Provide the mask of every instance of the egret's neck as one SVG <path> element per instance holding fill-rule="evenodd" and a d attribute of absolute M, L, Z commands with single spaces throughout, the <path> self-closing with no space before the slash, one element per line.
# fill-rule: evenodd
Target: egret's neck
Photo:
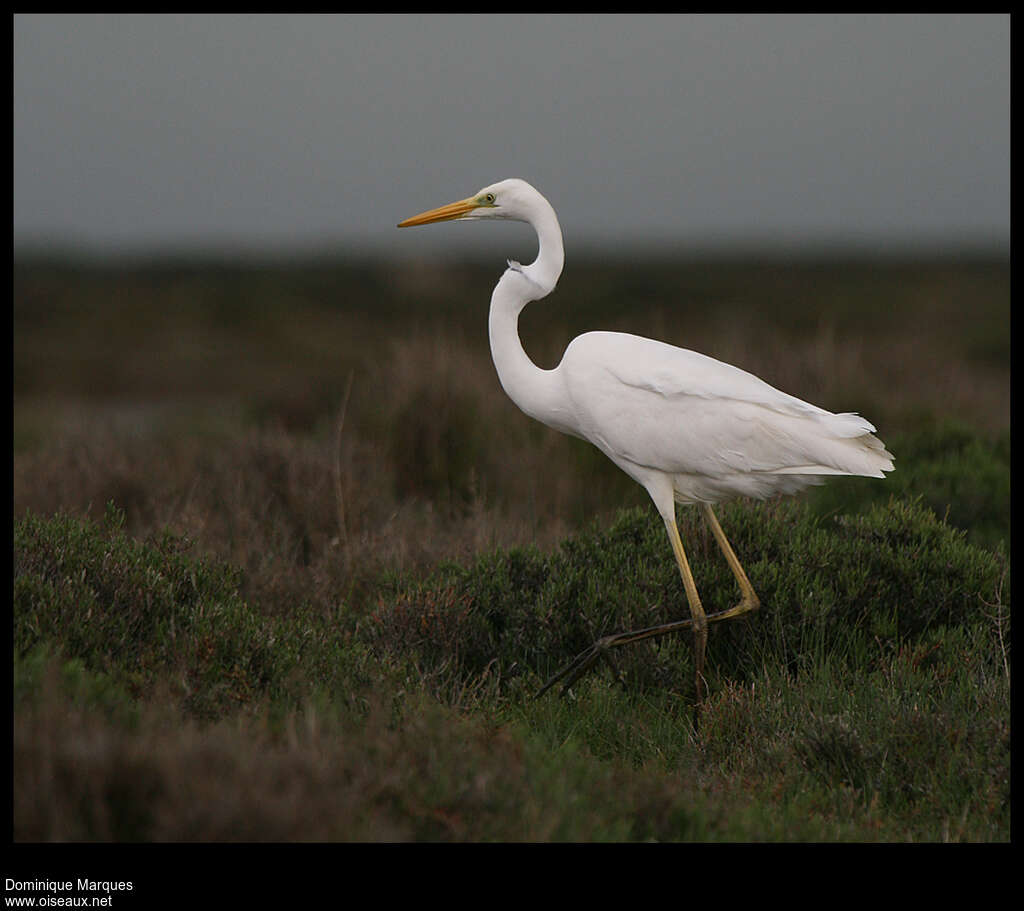
<path fill-rule="evenodd" d="M 572 432 L 565 420 L 568 412 L 564 405 L 564 392 L 555 370 L 548 371 L 537 367 L 530 359 L 523 348 L 518 333 L 518 317 L 527 303 L 544 297 L 554 289 L 564 264 L 564 252 L 560 228 L 553 209 L 549 206 L 530 222 L 538 234 L 539 252 L 535 261 L 525 267 L 511 261 L 492 293 L 489 317 L 489 333 L 492 356 L 501 383 L 506 393 L 528 415 L 560 430 Z"/>
<path fill-rule="evenodd" d="M 535 229 L 538 239 L 538 256 L 532 264 L 523 267 L 523 271 L 537 287 L 539 293 L 527 300 L 535 300 L 545 296 L 554 290 L 564 265 L 564 250 L 561 229 L 554 210 L 544 199 L 544 207 L 536 213 L 530 223 Z"/>

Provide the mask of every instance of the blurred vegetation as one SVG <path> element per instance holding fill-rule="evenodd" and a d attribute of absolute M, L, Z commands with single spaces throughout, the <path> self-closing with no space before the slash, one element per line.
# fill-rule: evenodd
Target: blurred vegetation
<path fill-rule="evenodd" d="M 436 262 L 20 261 L 14 267 L 14 523 L 15 839 L 20 840 L 1001 840 L 1009 839 L 1010 540 L 1009 263 L 950 256 L 940 261 L 571 261 L 556 293 L 524 311 L 520 330 L 535 361 L 552 367 L 573 335 L 597 327 L 647 334 L 727 360 L 823 407 L 866 414 L 897 459 L 887 480 L 838 479 L 795 500 L 723 505 L 718 513 L 764 604 L 751 620 L 712 627 L 708 656 L 709 698 L 695 723 L 690 642 L 684 637 L 631 646 L 616 656 L 627 687 L 595 671 L 563 698 L 531 699 L 544 677 L 604 633 L 685 616 L 685 599 L 668 544 L 643 491 L 592 448 L 529 421 L 503 396 L 486 349 L 486 307 L 501 265 Z M 696 513 L 680 509 L 680 527 L 708 610 L 730 607 L 735 583 Z"/>

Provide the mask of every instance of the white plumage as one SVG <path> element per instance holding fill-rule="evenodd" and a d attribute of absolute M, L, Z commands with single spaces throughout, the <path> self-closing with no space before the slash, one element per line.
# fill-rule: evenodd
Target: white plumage
<path fill-rule="evenodd" d="M 893 468 L 893 460 L 868 421 L 854 413 L 835 414 L 780 391 L 746 371 L 692 351 L 625 333 L 594 331 L 572 340 L 558 366 L 546 371 L 531 363 L 518 337 L 518 316 L 527 303 L 547 296 L 555 287 L 564 263 L 562 236 L 555 211 L 544 197 L 525 181 L 512 178 L 484 188 L 473 196 L 405 220 L 400 227 L 450 220 L 494 218 L 529 222 L 538 233 L 538 258 L 526 267 L 511 261 L 493 291 L 489 316 L 489 334 L 493 359 L 502 387 L 525 413 L 561 431 L 590 441 L 647 490 L 664 521 L 685 587 L 692 618 L 645 629 L 603 637 L 545 685 L 541 692 L 564 677 L 566 690 L 599 656 L 610 661 L 609 648 L 690 627 L 694 630 L 698 701 L 703 695 L 702 671 L 708 621 L 737 616 L 759 607 L 759 601 L 709 505 L 736 497 L 763 498 L 821 483 L 830 475 L 882 476 Z M 675 522 L 675 502 L 699 504 L 739 584 L 742 600 L 732 609 L 708 616 L 704 613 Z"/>
<path fill-rule="evenodd" d="M 674 498 L 679 503 L 716 502 L 739 496 L 762 498 L 778 493 L 789 493 L 822 481 L 825 475 L 848 474 L 880 477 L 894 465 L 869 422 L 854 414 L 834 414 L 779 391 L 751 374 L 698 353 L 633 335 L 592 331 L 573 340 L 555 371 L 563 383 L 578 423 L 570 431 L 594 443 L 625 471 L 643 484 L 651 470 L 671 476 Z"/>

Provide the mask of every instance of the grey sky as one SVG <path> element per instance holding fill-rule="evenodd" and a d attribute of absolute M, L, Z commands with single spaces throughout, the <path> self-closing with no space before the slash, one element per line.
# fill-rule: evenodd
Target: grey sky
<path fill-rule="evenodd" d="M 737 242 L 800 245 L 840 242 L 874 245 L 1008 243 L 1010 212 L 1010 16 L 956 16 L 137 16 L 17 15 L 14 19 L 14 219 L 16 247 L 40 241 L 80 244 L 97 253 L 205 246 L 281 251 L 353 249 L 415 254 L 514 248 L 517 230 L 493 225 L 448 225 L 398 232 L 396 221 L 509 176 L 525 177 L 549 197 L 559 213 L 568 246 L 651 244 L 704 248 Z"/>

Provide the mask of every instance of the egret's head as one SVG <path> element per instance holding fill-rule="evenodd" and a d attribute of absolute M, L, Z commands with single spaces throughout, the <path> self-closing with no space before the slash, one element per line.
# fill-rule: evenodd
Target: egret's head
<path fill-rule="evenodd" d="M 415 226 L 450 220 L 468 220 L 493 218 L 531 221 L 530 215 L 542 204 L 548 206 L 546 200 L 531 185 L 520 179 L 514 178 L 501 181 L 483 188 L 472 196 L 422 213 L 400 222 L 397 227 Z"/>

